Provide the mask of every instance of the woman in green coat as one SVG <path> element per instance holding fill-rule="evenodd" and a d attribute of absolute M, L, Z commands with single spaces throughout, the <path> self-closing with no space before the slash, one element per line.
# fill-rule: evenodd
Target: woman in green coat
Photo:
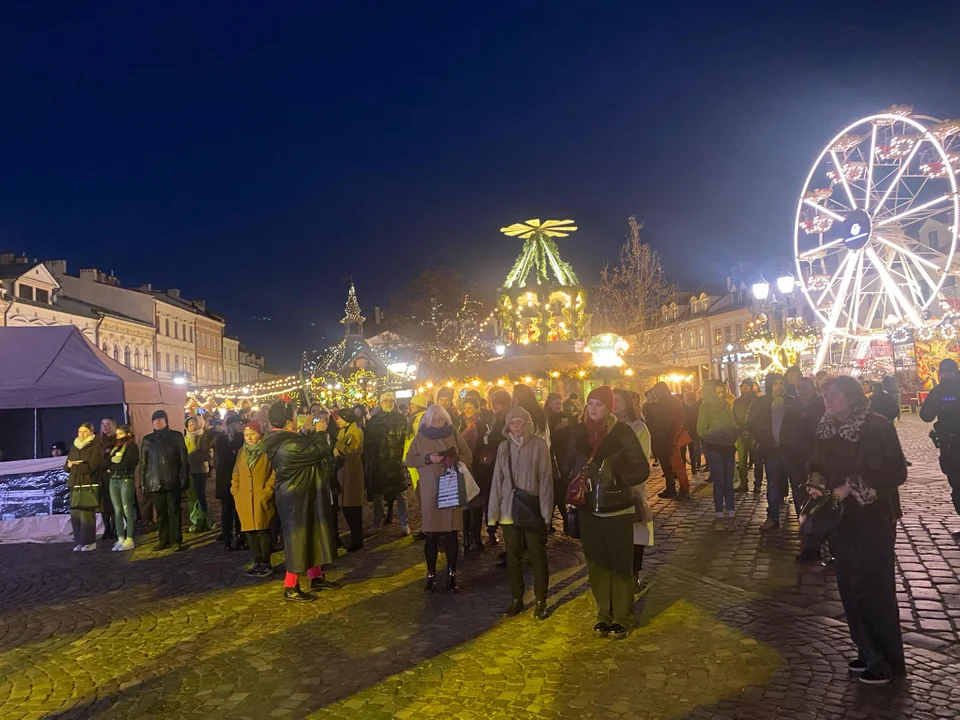
<path fill-rule="evenodd" d="M 731 406 L 726 401 L 726 386 L 718 380 L 706 380 L 703 389 L 703 401 L 698 415 L 697 428 L 710 471 L 710 480 L 712 484 L 716 515 L 713 529 L 735 528 L 734 485 L 734 463 L 735 449 L 738 433 Z"/>

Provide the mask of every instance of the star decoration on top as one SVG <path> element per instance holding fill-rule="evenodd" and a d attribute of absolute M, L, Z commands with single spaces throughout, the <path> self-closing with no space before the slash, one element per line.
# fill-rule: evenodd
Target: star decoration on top
<path fill-rule="evenodd" d="M 509 236 L 524 239 L 530 238 L 537 234 L 552 237 L 565 237 L 579 228 L 571 224 L 575 221 L 569 219 L 563 220 L 546 220 L 542 222 L 538 219 L 530 219 L 524 222 L 517 223 L 501 228 L 500 231 Z"/>

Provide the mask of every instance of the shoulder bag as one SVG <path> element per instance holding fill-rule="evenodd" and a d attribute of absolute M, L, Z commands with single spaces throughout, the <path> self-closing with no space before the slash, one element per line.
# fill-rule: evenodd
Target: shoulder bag
<path fill-rule="evenodd" d="M 590 482 L 589 471 L 589 467 L 595 457 L 596 449 L 591 454 L 586 463 L 571 480 L 568 486 L 565 500 L 567 505 L 579 507 L 585 505 Z"/>
<path fill-rule="evenodd" d="M 512 459 L 512 449 L 508 447 L 508 464 L 510 480 L 512 489 L 511 512 L 514 527 L 526 532 L 537 534 L 546 534 L 547 527 L 540 513 L 540 504 L 538 496 L 516 487 L 513 476 Z"/>

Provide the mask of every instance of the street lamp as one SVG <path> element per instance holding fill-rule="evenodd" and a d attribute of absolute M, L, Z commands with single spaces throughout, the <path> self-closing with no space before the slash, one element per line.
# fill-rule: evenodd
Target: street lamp
<path fill-rule="evenodd" d="M 787 273 L 777 278 L 777 287 L 781 294 L 788 294 L 793 292 L 795 284 L 795 279 L 791 274 Z"/>
<path fill-rule="evenodd" d="M 752 291 L 755 298 L 759 300 L 764 300 L 769 296 L 770 284 L 761 277 L 759 280 L 752 285 Z"/>

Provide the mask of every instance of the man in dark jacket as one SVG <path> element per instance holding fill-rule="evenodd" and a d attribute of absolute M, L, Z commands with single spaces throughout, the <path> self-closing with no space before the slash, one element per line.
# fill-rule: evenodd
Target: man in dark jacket
<path fill-rule="evenodd" d="M 226 429 L 217 431 L 213 441 L 215 464 L 215 494 L 221 505 L 221 538 L 225 544 L 226 551 L 241 549 L 246 542 L 241 532 L 234 499 L 230 489 L 233 471 L 238 453 L 243 445 L 243 420 L 239 414 L 229 414 L 226 419 Z M 238 538 L 235 546 L 234 536 Z"/>
<path fill-rule="evenodd" d="M 370 417 L 364 430 L 364 470 L 367 498 L 373 505 L 373 530 L 379 530 L 384 522 L 384 503 L 387 502 L 387 516 L 385 521 L 388 525 L 392 520 L 393 504 L 396 500 L 401 529 L 404 535 L 409 534 L 405 491 L 407 484 L 405 469 L 403 465 L 403 453 L 407 432 L 407 420 L 396 407 L 396 401 L 394 392 L 383 392 L 380 397 L 380 412 Z"/>
<path fill-rule="evenodd" d="M 689 450 L 689 461 L 691 472 L 696 473 L 700 471 L 702 463 L 702 455 L 701 440 L 697 432 L 697 422 L 702 401 L 698 399 L 693 391 L 684 392 L 683 410 L 684 426 L 691 438 L 691 442 L 681 450 L 681 457 L 685 460 Z"/>
<path fill-rule="evenodd" d="M 750 408 L 758 396 L 754 391 L 754 381 L 746 377 L 740 384 L 740 396 L 734 400 L 733 407 L 734 417 L 739 433 L 736 445 L 737 459 L 737 471 L 739 479 L 739 483 L 735 491 L 740 494 L 748 491 L 748 472 L 755 443 L 747 431 L 746 423 Z M 755 492 L 759 493 L 762 482 L 762 464 L 758 463 L 755 472 Z"/>
<path fill-rule="evenodd" d="M 871 382 L 869 400 L 870 400 L 869 411 L 878 414 L 893 422 L 900 416 L 900 408 L 899 399 L 888 393 L 884 387 L 880 382 Z"/>
<path fill-rule="evenodd" d="M 315 433 L 298 434 L 292 407 L 278 400 L 268 411 L 269 422 L 274 429 L 263 439 L 263 450 L 275 473 L 275 502 L 282 526 L 286 569 L 284 599 L 291 601 L 311 601 L 317 597 L 300 589 L 298 575 L 305 572 L 311 583 L 310 590 L 338 589 L 340 584 L 326 579 L 322 566 L 333 562 L 336 556 L 336 522 L 333 509 L 330 481 L 335 473 L 335 466 L 325 418 L 315 424 Z"/>
<path fill-rule="evenodd" d="M 960 371 L 956 362 L 950 358 L 945 358 L 939 365 L 940 383 L 928 393 L 919 411 L 920 419 L 928 423 L 936 420 L 932 436 L 936 437 L 940 451 L 940 465 L 952 489 L 952 499 L 956 512 L 960 515 Z M 954 538 L 960 540 L 960 531 L 953 533 Z"/>
<path fill-rule="evenodd" d="M 665 490 L 658 495 L 662 498 L 689 499 L 689 481 L 684 463 L 680 455 L 679 439 L 684 428 L 683 423 L 682 402 L 671 393 L 667 385 L 662 381 L 655 384 L 651 391 L 655 400 L 644 405 L 643 413 L 651 435 L 651 451 L 660 463 L 666 483 Z M 676 489 L 676 479 L 679 479 L 680 491 Z"/>
<path fill-rule="evenodd" d="M 157 513 L 158 543 L 152 548 L 156 552 L 171 547 L 176 551 L 182 550 L 181 509 L 181 493 L 189 481 L 189 462 L 183 434 L 168 428 L 168 417 L 165 411 L 157 410 L 152 417 L 154 432 L 144 437 L 141 447 L 141 485 L 143 492 L 149 493 Z"/>
<path fill-rule="evenodd" d="M 756 399 L 751 406 L 747 417 L 746 428 L 750 436 L 756 444 L 755 451 L 764 464 L 767 474 L 767 520 L 761 525 L 760 532 L 768 532 L 780 528 L 779 514 L 780 504 L 786 495 L 787 477 L 780 445 L 782 426 L 788 410 L 797 402 L 794 398 L 785 395 L 785 379 L 780 373 L 770 373 L 765 377 L 766 394 Z"/>
<path fill-rule="evenodd" d="M 808 476 L 807 465 L 815 450 L 816 440 L 815 433 L 825 410 L 823 398 L 817 393 L 812 378 L 802 376 L 795 384 L 798 402 L 787 406 L 780 435 L 780 444 L 785 470 L 793 495 L 795 509 L 799 517 L 800 510 L 808 500 L 807 482 Z M 804 541 L 801 552 L 796 558 L 798 563 L 819 562 L 822 557 L 818 543 Z"/>

